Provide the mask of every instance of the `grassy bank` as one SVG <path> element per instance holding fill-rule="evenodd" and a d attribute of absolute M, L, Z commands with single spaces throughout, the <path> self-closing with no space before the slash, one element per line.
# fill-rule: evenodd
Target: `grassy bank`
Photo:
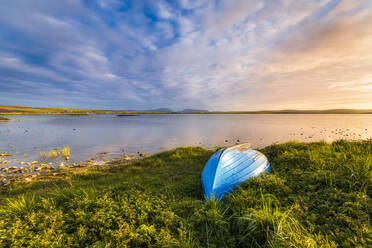
<path fill-rule="evenodd" d="M 190 112 L 156 112 L 115 110 L 105 110 L 83 109 L 61 108 L 32 107 L 16 106 L 4 105 L 0 105 L 0 115 L 78 115 L 101 114 L 116 114 L 122 116 L 141 114 L 372 114 L 372 109 L 364 109 L 359 110 L 355 109 L 340 109 L 318 110 L 276 110 L 254 111 L 221 111 L 199 112 L 192 111 Z"/>
<path fill-rule="evenodd" d="M 186 147 L 165 152 L 134 162 L 118 162 L 110 167 L 98 169 L 83 169 L 64 173 L 62 177 L 47 180 L 16 184 L 1 193 L 0 220 L 0 246 L 9 247 L 172 247 L 366 247 L 371 244 L 371 181 L 372 141 L 354 142 L 339 141 L 331 144 L 321 143 L 289 143 L 269 146 L 262 150 L 271 163 L 273 172 L 261 178 L 251 179 L 238 188 L 224 200 L 220 202 L 213 201 L 205 202 L 203 198 L 200 177 L 205 163 L 213 152 L 200 147 Z"/>
<path fill-rule="evenodd" d="M 132 111 L 109 110 L 80 109 L 62 108 L 56 108 L 34 107 L 12 106 L 4 105 L 0 105 L 0 114 L 5 115 L 78 115 L 101 114 L 136 114 L 142 112 Z"/>
<path fill-rule="evenodd" d="M 0 115 L 0 121 L 9 121 L 10 119 L 9 118 L 1 117 Z"/>

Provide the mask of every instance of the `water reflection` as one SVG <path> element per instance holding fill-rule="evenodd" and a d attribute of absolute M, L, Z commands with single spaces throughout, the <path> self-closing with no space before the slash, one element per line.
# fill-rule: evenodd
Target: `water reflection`
<path fill-rule="evenodd" d="M 84 160 L 104 151 L 114 154 L 143 152 L 152 153 L 176 147 L 188 145 L 200 145 L 211 148 L 218 145 L 223 146 L 243 142 L 250 142 L 255 147 L 262 147 L 277 142 L 284 142 L 289 140 L 308 141 L 324 140 L 328 142 L 342 138 L 351 139 L 367 139 L 372 137 L 372 115 L 276 115 L 146 115 L 131 117 L 118 117 L 114 115 L 72 116 L 16 116 L 17 121 L 0 123 L 0 152 L 7 152 L 15 154 L 12 161 L 29 161 L 38 159 L 40 150 L 48 150 L 53 147 L 70 146 L 73 160 L 77 161 Z"/>

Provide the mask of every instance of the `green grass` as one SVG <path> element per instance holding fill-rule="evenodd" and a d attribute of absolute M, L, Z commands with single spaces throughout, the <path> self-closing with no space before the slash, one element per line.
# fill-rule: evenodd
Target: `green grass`
<path fill-rule="evenodd" d="M 1 117 L 0 115 L 0 121 L 9 121 L 10 119 L 5 117 Z"/>
<path fill-rule="evenodd" d="M 261 178 L 250 179 L 235 190 L 222 201 L 204 201 L 200 178 L 205 163 L 213 152 L 200 147 L 184 147 L 154 155 L 135 162 L 120 162 L 109 167 L 92 169 L 83 168 L 64 172 L 62 177 L 28 183 L 20 182 L 3 191 L 0 197 L 0 246 L 7 247 L 368 247 L 371 243 L 371 178 L 372 140 L 357 142 L 340 141 L 328 144 L 322 142 L 314 143 L 297 143 L 293 142 L 265 147 L 262 151 L 269 159 L 273 172 Z"/>
<path fill-rule="evenodd" d="M 372 109 L 340 109 L 318 110 L 274 110 L 252 111 L 221 111 L 199 112 L 186 113 L 180 112 L 154 112 L 136 111 L 114 110 L 106 110 L 84 109 L 60 108 L 32 107 L 3 105 L 0 105 L 0 114 L 3 115 L 73 115 L 80 116 L 78 115 L 101 114 L 116 114 L 122 116 L 132 116 L 140 114 L 372 114 Z"/>
<path fill-rule="evenodd" d="M 147 112 L 139 111 L 106 110 L 84 109 L 59 108 L 32 107 L 14 106 L 4 105 L 0 105 L 0 114 L 7 115 L 69 115 L 78 116 L 94 114 L 138 114 L 145 113 Z"/>
<path fill-rule="evenodd" d="M 51 149 L 48 153 L 48 157 L 54 159 L 52 158 L 56 158 L 59 157 L 61 153 L 59 148 L 54 148 L 56 149 Z"/>
<path fill-rule="evenodd" d="M 40 159 L 45 159 L 49 156 L 48 155 L 46 152 L 42 151 L 40 151 L 39 154 Z"/>
<path fill-rule="evenodd" d="M 64 159 L 68 160 L 70 156 L 70 148 L 68 146 L 64 146 L 61 151 L 61 155 Z"/>
<path fill-rule="evenodd" d="M 60 157 L 61 157 L 67 160 L 70 158 L 70 148 L 67 146 L 65 146 L 61 148 L 57 147 L 58 148 L 51 148 L 49 152 L 40 151 L 39 154 L 40 159 L 45 159 L 49 158 L 50 159 L 54 159 Z"/>

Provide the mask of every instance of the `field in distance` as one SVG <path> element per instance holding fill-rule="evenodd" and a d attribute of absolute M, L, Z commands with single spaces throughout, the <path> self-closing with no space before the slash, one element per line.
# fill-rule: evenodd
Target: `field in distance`
<path fill-rule="evenodd" d="M 100 114 L 133 114 L 140 113 L 142 112 L 134 111 L 109 110 L 103 110 L 83 109 L 61 108 L 57 108 L 35 107 L 12 106 L 7 105 L 0 105 L 0 114 L 3 115 L 39 115 L 58 114 L 77 115 Z"/>
<path fill-rule="evenodd" d="M 273 110 L 251 111 L 214 111 L 202 110 L 186 109 L 179 111 L 174 111 L 165 108 L 161 108 L 154 110 L 135 111 L 131 110 L 106 110 L 84 109 L 62 108 L 33 107 L 16 106 L 4 105 L 0 105 L 0 115 L 41 115 L 48 114 L 52 115 L 57 114 L 79 115 L 98 114 L 372 114 L 372 109 L 359 109 L 361 110 L 353 109 L 340 109 L 318 110 Z"/>

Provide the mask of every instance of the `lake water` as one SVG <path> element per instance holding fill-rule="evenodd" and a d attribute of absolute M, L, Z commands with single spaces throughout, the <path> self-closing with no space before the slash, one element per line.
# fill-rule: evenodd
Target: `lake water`
<path fill-rule="evenodd" d="M 239 115 L 227 114 L 208 115 L 188 114 L 183 115 L 177 114 L 156 115 L 154 114 L 128 117 L 118 117 L 114 115 L 98 115 L 76 116 L 59 115 L 51 116 L 8 116 L 17 120 L 6 122 L 0 122 L 0 153 L 5 152 L 15 154 L 7 159 L 14 165 L 20 161 L 28 161 L 39 160 L 39 151 L 47 151 L 53 148 L 68 145 L 71 149 L 71 157 L 74 162 L 88 159 L 102 152 L 108 152 L 111 157 L 118 157 L 122 154 L 154 153 L 181 146 L 203 146 L 209 148 L 217 146 L 226 146 L 249 141 L 253 147 L 263 147 L 275 143 L 293 140 L 309 142 L 323 140 L 329 142 L 339 139 L 372 139 L 372 115 L 341 115 L 335 114 L 329 115 L 291 114 L 243 114 Z"/>

